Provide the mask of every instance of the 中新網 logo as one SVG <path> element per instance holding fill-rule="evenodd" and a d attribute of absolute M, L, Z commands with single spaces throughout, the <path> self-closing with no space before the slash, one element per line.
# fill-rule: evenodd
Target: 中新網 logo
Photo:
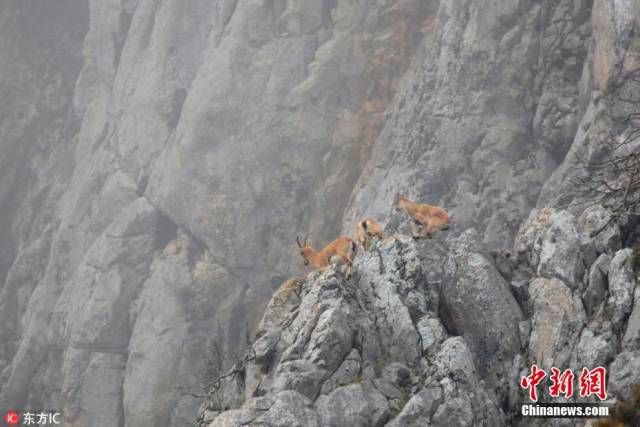
<path fill-rule="evenodd" d="M 585 397 L 596 396 L 601 400 L 606 400 L 607 396 L 606 389 L 606 369 L 603 367 L 598 367 L 590 370 L 585 367 L 581 371 L 579 378 L 579 397 Z M 551 373 L 548 377 L 552 384 L 549 388 L 549 394 L 553 397 L 558 397 L 562 396 L 568 399 L 574 395 L 574 373 L 569 369 L 562 371 L 555 367 L 551 367 Z M 548 374 L 535 364 L 531 366 L 530 374 L 521 378 L 520 385 L 522 388 L 529 391 L 529 397 L 532 402 L 538 402 L 538 394 L 537 387 Z"/>

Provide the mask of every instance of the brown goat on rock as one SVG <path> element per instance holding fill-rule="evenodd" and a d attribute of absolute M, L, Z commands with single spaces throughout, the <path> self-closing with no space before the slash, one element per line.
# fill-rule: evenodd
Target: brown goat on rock
<path fill-rule="evenodd" d="M 397 196 L 393 207 L 397 210 L 403 209 L 412 217 L 412 234 L 414 238 L 424 238 L 431 239 L 434 232 L 440 230 L 446 230 L 451 224 L 450 215 L 443 209 L 439 207 L 426 204 L 418 204 L 413 202 L 407 198 L 402 196 Z"/>
<path fill-rule="evenodd" d="M 377 221 L 371 218 L 366 218 L 359 222 L 355 224 L 355 234 L 356 240 L 365 250 L 369 250 L 375 238 L 382 240 L 384 237 L 383 229 Z"/>
<path fill-rule="evenodd" d="M 303 257 L 305 265 L 311 265 L 318 269 L 325 268 L 331 265 L 342 264 L 347 266 L 347 276 L 351 276 L 352 265 L 357 249 L 355 242 L 350 237 L 339 237 L 330 243 L 320 251 L 316 251 L 307 241 L 308 236 L 306 236 L 302 244 L 299 237 L 296 238 L 300 254 Z"/>

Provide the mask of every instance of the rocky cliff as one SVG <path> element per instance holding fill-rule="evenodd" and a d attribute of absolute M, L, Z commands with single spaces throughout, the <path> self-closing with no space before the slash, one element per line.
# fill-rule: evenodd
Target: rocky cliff
<path fill-rule="evenodd" d="M 621 228 L 610 223 L 596 239 L 588 236 L 609 221 L 602 208 L 592 208 L 577 219 L 565 210 L 542 209 L 534 212 L 518 233 L 513 248 L 494 256 L 481 245 L 481 236 L 471 229 L 445 239 L 417 241 L 399 234 L 388 237 L 375 250 L 358 254 L 354 275 L 350 279 L 332 269 L 309 274 L 305 279 L 287 281 L 272 298 L 258 329 L 257 338 L 244 357 L 226 375 L 213 378 L 210 401 L 204 405 L 199 425 L 220 426 L 257 425 L 284 426 L 406 426 L 537 425 L 519 417 L 519 405 L 527 396 L 518 384 L 534 362 L 549 373 L 551 366 L 578 372 L 584 367 L 607 366 L 610 398 L 628 399 L 634 385 L 640 384 L 640 307 L 636 279 L 637 253 L 621 248 Z M 576 425 L 575 421 L 548 422 L 544 424 Z M 548 388 L 538 388 L 548 400 Z"/>
<path fill-rule="evenodd" d="M 577 172 L 576 153 L 590 161 L 602 157 L 599 142 L 629 134 L 628 114 L 637 112 L 640 8 L 633 0 L 492 1 L 352 0 L 189 1 L 99 0 L 9 1 L 0 6 L 0 94 L 11 102 L 0 105 L 0 402 L 14 408 L 62 408 L 67 425 L 183 425 L 192 422 L 201 401 L 183 391 L 206 388 L 207 361 L 216 347 L 230 366 L 234 354 L 257 329 L 259 346 L 243 381 L 220 410 L 264 393 L 251 411 L 224 413 L 215 423 L 287 407 L 288 398 L 301 402 L 301 417 L 340 417 L 344 395 L 381 410 L 347 415 L 357 422 L 381 423 L 412 407 L 423 420 L 453 409 L 487 422 L 508 422 L 514 399 L 512 380 L 525 361 L 544 356 L 547 362 L 573 363 L 578 343 L 612 368 L 633 366 L 638 349 L 634 329 L 634 274 L 628 271 L 629 246 L 634 244 L 633 222 L 612 222 L 613 229 L 592 239 L 583 230 L 607 212 L 581 217 L 585 202 L 577 199 L 570 183 Z M 385 274 L 368 254 L 359 256 L 357 273 L 348 283 L 331 271 L 291 283 L 264 307 L 281 283 L 301 271 L 294 236 L 310 232 L 318 245 L 343 232 L 351 234 L 353 220 L 364 214 L 378 217 L 390 233 L 406 229 L 402 217 L 391 214 L 390 201 L 397 192 L 450 208 L 457 224 L 447 241 L 415 243 L 400 236 L 381 245 Z M 565 295 L 564 305 L 547 314 L 545 299 Z M 503 256 L 521 225 L 529 217 L 517 240 L 513 259 Z"/>

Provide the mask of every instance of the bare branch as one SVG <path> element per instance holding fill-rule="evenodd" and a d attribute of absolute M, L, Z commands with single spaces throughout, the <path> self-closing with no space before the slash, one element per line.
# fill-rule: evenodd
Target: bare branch
<path fill-rule="evenodd" d="M 632 145 L 640 139 L 640 113 L 635 113 L 628 116 L 624 121 L 629 127 L 621 139 L 607 138 L 602 141 L 607 158 L 603 160 L 589 161 L 582 155 L 576 152 L 575 157 L 579 164 L 576 169 L 587 172 L 568 181 L 575 187 L 575 192 L 578 197 L 592 200 L 595 198 L 597 203 L 609 208 L 618 215 L 629 215 L 635 213 L 640 206 L 640 148 Z M 594 235 L 602 231 L 608 224 L 595 231 Z"/>

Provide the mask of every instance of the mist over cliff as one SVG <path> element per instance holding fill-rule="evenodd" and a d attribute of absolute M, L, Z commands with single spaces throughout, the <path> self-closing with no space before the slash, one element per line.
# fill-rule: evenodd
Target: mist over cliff
<path fill-rule="evenodd" d="M 447 208 L 455 219 L 454 240 L 472 227 L 473 242 L 449 241 L 441 252 L 463 258 L 462 248 L 484 254 L 513 247 L 517 235 L 528 272 L 517 286 L 496 257 L 484 260 L 506 281 L 496 301 L 507 299 L 515 322 L 532 321 L 534 334 L 519 336 L 503 352 L 510 358 L 529 354 L 516 341 L 534 342 L 531 357 L 565 351 L 559 360 L 570 360 L 576 351 L 536 338 L 535 327 L 548 317 L 518 296 L 522 285 L 573 296 L 571 331 L 582 331 L 610 291 L 589 288 L 589 269 L 603 253 L 620 263 L 634 243 L 635 224 L 616 224 L 618 242 L 587 250 L 577 222 L 586 204 L 576 202 L 572 179 L 579 169 L 576 154 L 587 161 L 599 158 L 598 143 L 629 133 L 628 114 L 638 113 L 640 54 L 640 4 L 633 0 L 478 1 L 392 0 L 218 0 L 5 0 L 0 6 L 0 307 L 0 404 L 14 408 L 56 408 L 63 411 L 66 425 L 186 425 L 196 417 L 202 401 L 182 392 L 206 385 L 204 376 L 214 343 L 231 360 L 256 330 L 274 291 L 289 278 L 304 272 L 294 238 L 309 233 L 317 247 L 343 233 L 351 236 L 355 219 L 373 215 L 392 233 L 407 230 L 402 217 L 394 214 L 390 204 L 397 193 Z M 630 273 L 621 296 L 602 308 L 609 326 L 592 327 L 592 338 L 611 332 L 598 348 L 617 346 L 616 351 L 594 361 L 610 364 L 624 349 L 626 360 L 640 361 L 639 341 L 632 335 L 623 349 L 619 340 L 640 315 L 634 275 Z M 484 378 L 484 331 L 467 330 L 463 324 L 446 333 L 464 338 L 465 352 L 477 365 L 468 377 L 486 380 L 496 389 L 481 398 L 497 403 L 490 414 L 473 412 L 475 419 L 506 421 L 502 400 L 509 394 L 502 380 Z M 537 220 L 545 207 L 557 208 L 548 229 L 564 231 L 568 246 L 539 255 L 547 220 Z M 424 250 L 402 240 L 395 244 L 426 259 Z M 420 307 L 422 316 L 437 320 L 440 313 L 428 304 Z M 564 259 L 564 251 L 580 247 L 581 259 Z M 556 265 L 575 262 L 583 266 L 568 273 Z M 417 289 L 425 284 L 414 276 L 402 279 Z M 521 227 L 541 221 L 534 237 Z M 608 307 L 619 307 L 626 314 L 619 320 Z M 368 356 L 354 347 L 363 365 Z"/>

